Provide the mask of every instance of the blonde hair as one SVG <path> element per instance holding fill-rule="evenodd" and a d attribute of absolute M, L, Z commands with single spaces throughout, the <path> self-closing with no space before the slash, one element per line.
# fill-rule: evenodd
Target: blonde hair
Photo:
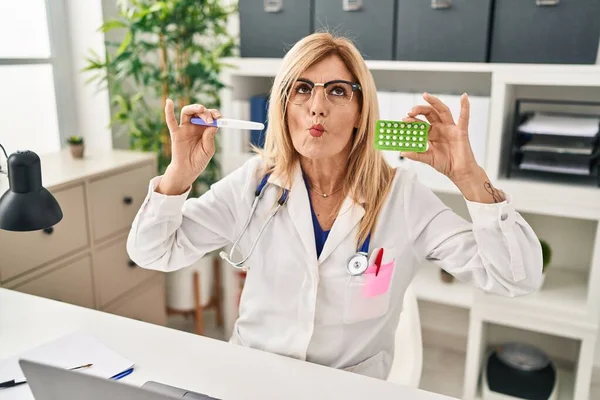
<path fill-rule="evenodd" d="M 339 56 L 362 89 L 359 96 L 359 118 L 348 160 L 342 199 L 350 193 L 355 202 L 363 197 L 365 213 L 359 226 L 357 243 L 362 243 L 376 224 L 379 211 L 386 198 L 394 176 L 394 170 L 385 161 L 382 155 L 373 146 L 375 124 L 379 116 L 376 87 L 372 76 L 361 55 L 352 42 L 344 37 L 337 37 L 325 31 L 311 34 L 297 42 L 287 53 L 283 59 L 281 67 L 275 79 L 271 90 L 268 111 L 268 125 L 263 149 L 255 149 L 265 163 L 265 173 L 270 173 L 281 178 L 287 187 L 291 187 L 295 163 L 300 158 L 293 145 L 287 125 L 286 114 L 289 94 L 292 86 L 304 71 L 312 65 L 331 55 Z"/>

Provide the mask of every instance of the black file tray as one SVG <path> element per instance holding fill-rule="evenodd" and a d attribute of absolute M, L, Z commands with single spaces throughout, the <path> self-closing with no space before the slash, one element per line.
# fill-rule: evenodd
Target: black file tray
<path fill-rule="evenodd" d="M 523 123 L 534 116 L 536 111 L 523 111 L 522 106 L 526 103 L 533 103 L 541 105 L 563 105 L 571 107 L 581 106 L 589 110 L 590 106 L 600 111 L 600 102 L 585 102 L 531 99 L 518 99 L 515 104 L 515 117 L 507 163 L 507 178 L 533 180 L 544 182 L 564 183 L 600 187 L 600 152 L 599 143 L 600 133 L 593 136 L 564 135 L 523 132 L 520 127 Z M 596 117 L 600 116 L 600 112 L 572 112 L 568 113 L 541 111 L 554 116 L 577 116 Z"/>

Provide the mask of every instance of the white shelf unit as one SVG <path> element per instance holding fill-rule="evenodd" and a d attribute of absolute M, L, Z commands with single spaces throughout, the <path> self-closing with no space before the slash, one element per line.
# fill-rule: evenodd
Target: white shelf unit
<path fill-rule="evenodd" d="M 560 399 L 588 399 L 599 323 L 600 291 L 600 188 L 518 179 L 504 178 L 505 151 L 512 126 L 515 99 L 525 96 L 551 99 L 600 100 L 600 65 L 543 65 L 367 61 L 380 91 L 422 92 L 486 96 L 490 98 L 487 132 L 476 132 L 487 136 L 485 160 L 482 164 L 495 185 L 512 195 L 516 207 L 542 238 L 547 235 L 557 262 L 551 265 L 541 290 L 522 298 L 505 298 L 488 294 L 457 281 L 450 284 L 441 282 L 438 268 L 432 264 L 423 265 L 413 283 L 419 300 L 467 310 L 469 315 L 463 399 L 481 398 L 481 391 L 479 380 L 484 352 L 490 345 L 490 327 L 503 327 L 499 334 L 508 333 L 506 339 L 510 339 L 512 332 L 529 332 L 535 343 L 545 337 L 576 344 L 571 365 L 561 369 Z M 281 64 L 281 59 L 227 59 L 233 68 L 223 73 L 223 80 L 227 86 L 222 92 L 222 115 L 234 115 L 234 100 L 247 100 L 254 95 L 268 92 Z M 446 177 L 421 167 L 417 170 L 421 180 L 433 190 L 459 214 L 469 218 L 462 196 Z M 221 135 L 223 166 L 226 174 L 238 167 L 252 155 L 243 152 L 239 133 L 224 130 Z M 226 332 L 230 332 L 237 315 L 236 278 L 233 270 L 224 265 Z M 398 116 L 404 115 L 407 110 L 398 110 Z M 501 340 L 496 334 L 493 340 Z"/>

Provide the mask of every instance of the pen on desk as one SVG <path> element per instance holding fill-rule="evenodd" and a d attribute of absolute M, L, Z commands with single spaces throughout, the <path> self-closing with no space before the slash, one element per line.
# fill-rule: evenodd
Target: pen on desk
<path fill-rule="evenodd" d="M 0 388 L 9 388 L 21 385 L 27 383 L 27 381 L 20 381 L 16 382 L 15 379 L 3 382 L 0 383 Z M 87 364 L 75 367 L 69 368 L 69 370 L 76 370 L 90 367 L 94 364 L 89 363 L 91 364 Z"/>
<path fill-rule="evenodd" d="M 121 379 L 127 376 L 133 372 L 133 367 L 132 367 L 118 374 L 117 374 L 110 378 L 110 379 L 117 380 Z"/>
<path fill-rule="evenodd" d="M 87 364 L 76 367 L 70 368 L 70 370 L 76 370 L 84 368 L 87 368 L 93 366 L 93 364 L 89 363 L 91 364 Z"/>

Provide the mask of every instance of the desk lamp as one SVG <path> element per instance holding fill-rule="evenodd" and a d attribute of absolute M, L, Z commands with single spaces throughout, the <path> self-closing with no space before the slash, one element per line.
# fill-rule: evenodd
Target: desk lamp
<path fill-rule="evenodd" d="M 33 231 L 48 228 L 58 223 L 62 219 L 63 215 L 61 208 L 52 194 L 42 186 L 41 164 L 39 156 L 35 152 L 29 151 L 17 151 L 8 157 L 4 147 L 0 144 L 1 149 L 7 159 L 9 188 L 0 198 L 0 229 L 11 231 Z"/>

